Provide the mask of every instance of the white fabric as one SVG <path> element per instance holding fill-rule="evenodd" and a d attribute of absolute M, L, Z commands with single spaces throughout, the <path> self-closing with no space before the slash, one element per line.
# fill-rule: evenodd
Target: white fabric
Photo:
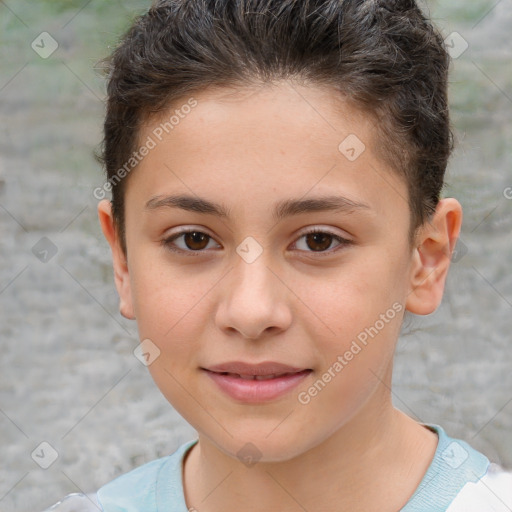
<path fill-rule="evenodd" d="M 512 512 L 512 472 L 506 472 L 497 464 L 491 463 L 487 473 L 476 483 L 470 482 L 465 485 L 445 512 Z"/>
<path fill-rule="evenodd" d="M 84 494 L 80 493 L 75 493 L 68 495 L 60 501 L 51 507 L 42 511 L 45 512 L 101 512 L 102 508 L 99 504 L 95 493 Z"/>

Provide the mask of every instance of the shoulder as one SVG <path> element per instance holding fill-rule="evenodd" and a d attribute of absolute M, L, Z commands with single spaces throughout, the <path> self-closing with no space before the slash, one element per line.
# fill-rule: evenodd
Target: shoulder
<path fill-rule="evenodd" d="M 182 462 L 186 453 L 198 440 L 194 440 L 181 445 L 173 454 L 154 460 L 121 475 L 98 489 L 96 493 L 84 494 L 71 494 L 43 512 L 150 512 L 159 510 L 159 505 L 167 506 L 170 500 L 180 506 L 184 503 L 182 479 Z"/>
<path fill-rule="evenodd" d="M 439 439 L 435 455 L 422 481 L 409 501 L 400 512 L 422 512 L 426 510 L 433 512 L 510 512 L 512 508 L 512 473 L 506 471 L 496 464 L 490 462 L 486 456 L 461 439 L 454 439 L 448 436 L 440 425 L 423 425 L 436 432 Z"/>
<path fill-rule="evenodd" d="M 100 488 L 97 492 L 98 500 L 103 512 L 136 512 L 140 511 L 149 512 L 168 505 L 169 500 L 176 502 L 183 500 L 182 469 L 183 458 L 187 452 L 198 440 L 194 440 L 181 445 L 173 454 L 154 460 L 118 477 Z"/>

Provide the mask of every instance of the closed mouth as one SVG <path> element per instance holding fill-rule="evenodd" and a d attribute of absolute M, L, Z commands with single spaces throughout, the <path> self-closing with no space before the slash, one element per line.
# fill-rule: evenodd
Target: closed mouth
<path fill-rule="evenodd" d="M 241 374 L 226 372 L 212 372 L 217 373 L 221 375 L 229 376 L 235 378 L 239 378 L 245 380 L 256 380 L 260 381 L 263 380 L 267 380 L 294 375 L 311 372 L 312 370 L 306 368 L 305 370 L 293 372 L 281 373 L 277 374 L 259 375 L 245 374 Z"/>

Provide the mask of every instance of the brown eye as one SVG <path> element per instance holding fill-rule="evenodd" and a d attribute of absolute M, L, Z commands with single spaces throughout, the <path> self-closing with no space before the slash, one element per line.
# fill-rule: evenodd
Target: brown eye
<path fill-rule="evenodd" d="M 302 234 L 294 245 L 302 252 L 309 253 L 318 253 L 319 256 L 328 255 L 332 254 L 345 247 L 352 245 L 352 241 L 330 232 L 321 230 L 318 228 Z M 331 246 L 333 241 L 337 242 L 337 245 L 332 250 L 328 250 Z"/>
<path fill-rule="evenodd" d="M 207 252 L 209 242 L 214 242 L 214 239 L 206 233 L 196 230 L 184 230 L 165 239 L 161 243 L 167 250 L 185 255 L 198 256 Z M 353 244 L 353 242 L 333 233 L 323 231 L 316 229 L 303 234 L 294 245 L 299 245 L 304 239 L 305 243 L 305 248 L 299 248 L 300 252 L 309 253 L 318 253 L 319 256 L 332 254 L 338 250 Z M 338 244 L 333 250 L 328 250 L 331 246 L 334 240 Z M 181 238 L 181 244 L 176 243 Z"/>
<path fill-rule="evenodd" d="M 332 242 L 333 236 L 327 233 L 311 233 L 306 235 L 307 246 L 314 251 L 323 251 L 329 248 Z"/>
<path fill-rule="evenodd" d="M 214 240 L 209 235 L 197 230 L 187 230 L 175 234 L 170 237 L 165 239 L 161 242 L 164 247 L 172 252 L 183 253 L 190 255 L 198 255 L 206 251 L 205 250 L 208 246 L 209 242 Z M 181 239 L 181 244 L 176 244 L 177 239 Z"/>
<path fill-rule="evenodd" d="M 195 250 L 200 250 L 205 249 L 208 243 L 209 236 L 203 233 L 196 231 L 188 232 L 183 234 L 184 238 L 183 239 L 188 249 Z"/>

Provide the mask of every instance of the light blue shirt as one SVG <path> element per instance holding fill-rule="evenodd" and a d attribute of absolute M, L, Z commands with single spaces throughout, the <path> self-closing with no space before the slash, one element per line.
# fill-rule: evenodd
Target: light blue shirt
<path fill-rule="evenodd" d="M 474 449 L 464 441 L 450 438 L 439 425 L 423 424 L 438 434 L 439 441 L 434 457 L 420 484 L 401 512 L 503 512 L 512 510 L 512 473 L 506 472 L 496 464 L 490 463 L 487 457 Z M 182 474 L 183 460 L 188 450 L 198 442 L 197 438 L 184 444 L 172 454 L 150 462 L 122 475 L 100 488 L 96 494 L 86 496 L 80 495 L 84 502 L 88 501 L 90 506 L 93 500 L 102 512 L 188 512 L 184 497 Z M 58 512 L 88 510 L 89 508 L 70 508 L 71 502 L 65 505 L 65 499 L 59 509 L 58 504 L 49 510 Z M 77 494 L 74 499 L 77 506 L 79 498 Z"/>

